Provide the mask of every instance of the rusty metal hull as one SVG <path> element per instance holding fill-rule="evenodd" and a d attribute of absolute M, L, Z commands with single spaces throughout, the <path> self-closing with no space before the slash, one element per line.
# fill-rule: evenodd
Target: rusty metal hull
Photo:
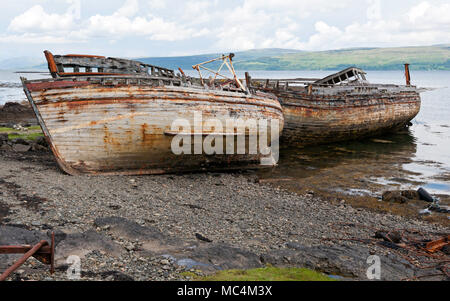
<path fill-rule="evenodd" d="M 85 173 L 94 174 L 158 174 L 176 172 L 221 169 L 250 168 L 260 167 L 261 154 L 251 155 L 175 155 L 171 148 L 173 136 L 167 134 L 171 129 L 174 120 L 182 118 L 194 124 L 194 114 L 200 112 L 205 123 L 210 117 L 224 122 L 229 118 L 278 120 L 282 131 L 284 121 L 280 104 L 274 97 L 249 95 L 238 93 L 200 88 L 162 85 L 158 86 L 125 84 L 130 81 L 103 84 L 87 80 L 73 78 L 38 81 L 24 81 L 24 89 L 60 167 L 66 172 L 73 175 Z"/>
<path fill-rule="evenodd" d="M 420 95 L 415 91 L 400 91 L 389 93 L 374 93 L 366 94 L 342 95 L 318 93 L 310 95 L 306 93 L 292 93 L 273 90 L 272 92 L 278 96 L 283 108 L 285 123 L 282 142 L 295 145 L 319 144 L 357 139 L 363 137 L 378 135 L 405 126 L 419 113 L 421 105 Z"/>

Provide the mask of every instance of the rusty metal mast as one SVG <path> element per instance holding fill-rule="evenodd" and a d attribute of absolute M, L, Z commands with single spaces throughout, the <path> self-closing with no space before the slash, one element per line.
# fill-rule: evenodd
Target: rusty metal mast
<path fill-rule="evenodd" d="M 233 65 L 232 60 L 235 55 L 231 52 L 228 56 L 223 55 L 218 58 L 214 59 L 192 66 L 193 69 L 198 71 L 201 82 L 204 86 L 204 78 L 202 74 L 201 69 L 202 69 L 215 75 L 211 80 L 211 84 L 219 77 L 229 80 L 234 81 L 239 88 L 243 91 L 247 91 L 247 90 L 237 76 Z M 221 67 L 216 71 L 204 66 L 217 61 L 222 61 Z M 220 73 L 225 65 L 233 76 L 232 79 Z"/>

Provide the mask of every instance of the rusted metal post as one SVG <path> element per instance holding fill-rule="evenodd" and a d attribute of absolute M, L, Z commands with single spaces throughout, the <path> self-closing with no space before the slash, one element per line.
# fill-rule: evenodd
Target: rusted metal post
<path fill-rule="evenodd" d="M 22 265 L 40 249 L 44 246 L 48 244 L 48 242 L 43 240 L 36 245 L 15 263 L 10 267 L 1 275 L 0 276 L 0 281 L 4 281 L 7 277 Z"/>
<path fill-rule="evenodd" d="M 245 76 L 246 84 L 248 89 L 251 88 L 251 78 L 248 72 L 245 72 Z"/>
<path fill-rule="evenodd" d="M 410 77 L 409 64 L 406 63 L 405 66 L 405 71 L 406 85 L 409 86 L 410 86 L 411 82 L 410 84 Z"/>
<path fill-rule="evenodd" d="M 0 254 L 18 254 L 25 253 L 21 258 L 10 267 L 2 274 L 0 276 L 0 281 L 5 281 L 10 275 L 27 261 L 30 257 L 34 257 L 42 263 L 51 265 L 50 272 L 52 275 L 54 272 L 54 265 L 55 243 L 55 235 L 56 234 L 52 233 L 51 238 L 51 245 L 46 241 L 43 240 L 34 246 L 0 246 Z"/>
<path fill-rule="evenodd" d="M 51 237 L 51 242 L 50 249 L 51 247 L 50 260 L 50 266 L 51 264 L 50 273 L 53 274 L 54 274 L 54 270 L 55 270 L 54 266 L 55 254 L 55 234 L 56 233 L 52 232 Z"/>

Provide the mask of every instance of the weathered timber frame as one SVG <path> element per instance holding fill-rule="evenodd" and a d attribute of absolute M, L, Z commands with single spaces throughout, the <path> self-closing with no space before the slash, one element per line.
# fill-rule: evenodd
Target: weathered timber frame
<path fill-rule="evenodd" d="M 365 78 L 366 73 L 362 70 L 358 68 L 354 67 L 350 67 L 334 74 L 332 74 L 320 80 L 315 81 L 314 84 L 319 85 L 335 85 L 341 83 L 348 82 L 353 79 L 355 79 L 360 82 L 366 82 L 366 76 Z"/>
<path fill-rule="evenodd" d="M 126 75 L 134 75 L 141 76 L 150 75 L 171 78 L 175 77 L 174 71 L 172 70 L 157 66 L 147 64 L 137 61 L 115 58 L 109 58 L 101 56 L 85 55 L 72 54 L 64 55 L 54 55 L 49 51 L 45 50 L 44 52 L 48 63 L 48 67 L 53 78 L 79 76 L 103 76 Z M 70 67 L 73 72 L 66 72 Z"/>

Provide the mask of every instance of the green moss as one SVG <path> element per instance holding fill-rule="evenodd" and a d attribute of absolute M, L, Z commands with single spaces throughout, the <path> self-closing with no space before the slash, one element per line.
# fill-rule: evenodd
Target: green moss
<path fill-rule="evenodd" d="M 27 130 L 32 131 L 41 131 L 41 127 L 39 126 L 32 126 L 27 128 L 29 129 Z"/>
<path fill-rule="evenodd" d="M 38 137 L 42 137 L 43 135 L 43 133 L 41 132 L 35 132 L 37 133 L 32 133 L 14 134 L 9 134 L 8 137 L 11 140 L 20 138 L 21 139 L 28 140 L 32 141 L 37 139 Z"/>
<path fill-rule="evenodd" d="M 189 277 L 193 279 L 195 279 L 199 276 L 198 275 L 192 272 L 184 272 L 180 273 L 180 275 L 185 277 Z"/>
<path fill-rule="evenodd" d="M 32 126 L 30 127 L 26 127 L 27 131 L 22 131 L 14 129 L 15 128 L 0 127 L 0 133 L 4 133 L 8 134 L 8 138 L 11 140 L 20 138 L 26 140 L 34 140 L 38 138 L 39 137 L 43 136 L 40 126 Z"/>
<path fill-rule="evenodd" d="M 286 268 L 266 267 L 264 268 L 246 270 L 231 270 L 221 271 L 211 276 L 203 277 L 194 277 L 194 279 L 202 281 L 336 281 L 321 273 L 311 270 L 303 268 Z"/>
<path fill-rule="evenodd" d="M 6 133 L 14 131 L 15 130 L 11 128 L 1 127 L 0 128 L 0 133 Z"/>

